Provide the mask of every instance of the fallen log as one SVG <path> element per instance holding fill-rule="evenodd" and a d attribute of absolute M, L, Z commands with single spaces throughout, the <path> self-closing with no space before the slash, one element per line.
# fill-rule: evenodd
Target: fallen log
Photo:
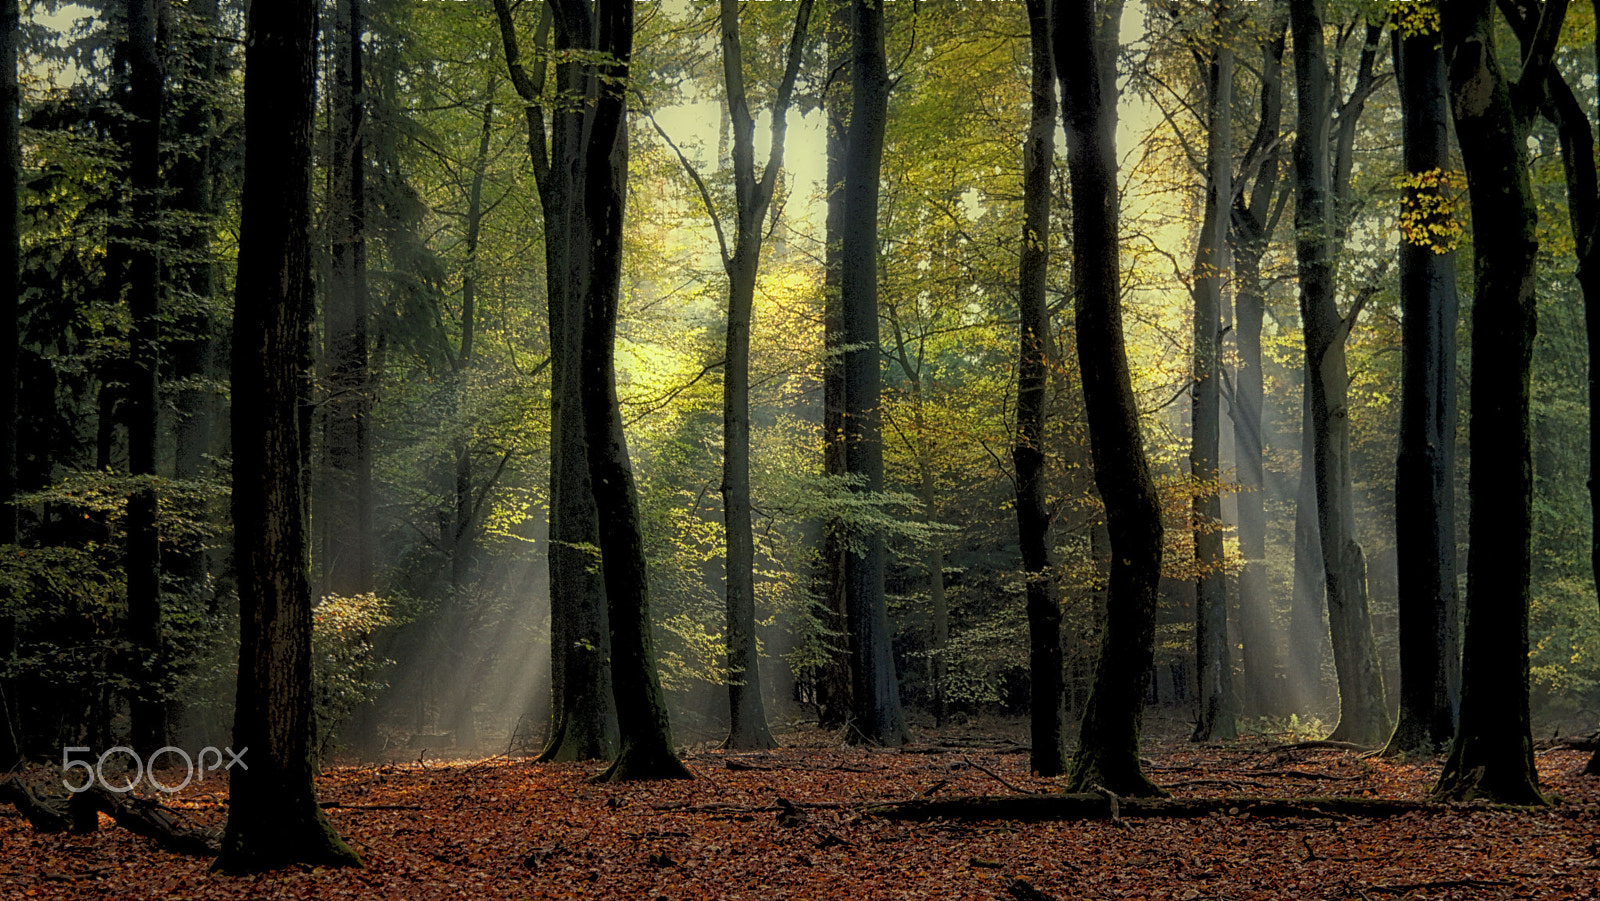
<path fill-rule="evenodd" d="M 865 806 L 861 811 L 867 815 L 900 820 L 999 820 L 1032 821 L 1150 818 L 1191 818 L 1215 815 L 1319 819 L 1384 818 L 1413 813 L 1437 813 L 1457 808 L 1429 802 L 1349 797 L 1276 798 L 1272 797 L 1197 798 L 1112 798 L 1100 793 L 953 797 L 942 799 L 918 799 Z"/>
<path fill-rule="evenodd" d="M 179 822 L 172 811 L 154 800 L 116 794 L 96 785 L 70 796 L 68 808 L 72 831 L 79 834 L 94 833 L 98 828 L 98 814 L 103 812 L 112 817 L 118 825 L 144 837 L 152 839 L 165 849 L 177 853 L 201 856 L 216 856 L 220 850 L 222 834 L 218 829 L 188 826 Z"/>
<path fill-rule="evenodd" d="M 20 780 L 9 776 L 0 780 L 0 803 L 11 803 L 26 818 L 36 831 L 47 833 L 66 831 L 69 821 L 66 811 L 57 805 L 51 804 L 36 797 Z"/>

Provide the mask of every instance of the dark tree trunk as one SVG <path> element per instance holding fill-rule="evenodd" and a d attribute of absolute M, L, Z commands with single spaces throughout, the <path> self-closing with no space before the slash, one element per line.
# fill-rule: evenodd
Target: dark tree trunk
<path fill-rule="evenodd" d="M 1266 569 L 1267 534 L 1265 460 L 1267 425 L 1265 417 L 1262 332 L 1267 300 L 1261 277 L 1261 262 L 1283 209 L 1279 187 L 1285 18 L 1279 15 L 1273 33 L 1263 42 L 1260 69 L 1259 119 L 1242 171 L 1255 171 L 1247 190 L 1242 184 L 1236 191 L 1232 237 L 1236 291 L 1236 338 L 1239 357 L 1230 416 L 1232 420 L 1239 491 L 1237 499 L 1239 548 L 1242 564 L 1238 579 L 1240 636 L 1243 668 L 1251 690 L 1250 712 L 1282 717 L 1287 711 L 1283 650 L 1272 629 L 1273 612 Z"/>
<path fill-rule="evenodd" d="M 1347 153 L 1330 160 L 1329 80 L 1326 66 L 1321 0 L 1308 0 L 1290 4 L 1297 92 L 1297 135 L 1293 155 L 1297 197 L 1296 222 L 1301 316 L 1305 335 L 1306 372 L 1310 393 L 1318 521 L 1335 666 L 1339 682 L 1340 719 L 1332 737 L 1365 745 L 1380 745 L 1392 732 L 1368 609 L 1365 557 L 1356 537 L 1348 413 L 1349 380 L 1344 341 L 1361 310 L 1357 304 L 1342 318 L 1337 309 L 1335 278 L 1338 226 L 1333 194 L 1345 181 L 1334 176 L 1347 170 Z M 1359 109 L 1347 106 L 1340 118 L 1341 135 Z"/>
<path fill-rule="evenodd" d="M 1111 550 L 1107 619 L 1094 679 L 1069 777 L 1074 789 L 1100 785 L 1120 795 L 1147 796 L 1163 794 L 1142 772 L 1138 752 L 1145 689 L 1151 668 L 1163 531 L 1159 506 L 1144 449 L 1122 327 L 1115 141 L 1117 92 L 1114 73 L 1122 6 L 1120 1 L 1069 0 L 1057 4 L 1052 42 L 1061 82 L 1072 198 L 1073 268 L 1077 301 L 1077 339 L 1096 486 L 1104 502 Z"/>
<path fill-rule="evenodd" d="M 368 360 L 368 304 L 365 210 L 365 159 L 364 140 L 365 98 L 361 34 L 364 28 L 361 0 L 340 0 L 334 30 L 335 75 L 330 206 L 333 211 L 330 283 L 325 300 L 325 376 L 328 394 L 324 423 L 327 488 L 321 517 L 324 533 L 322 568 L 328 592 L 342 596 L 352 596 L 373 590 L 373 563 L 371 542 L 372 464 L 369 431 L 371 403 Z"/>
<path fill-rule="evenodd" d="M 844 191 L 845 220 L 841 238 L 841 298 L 845 344 L 852 348 L 844 354 L 844 453 L 847 472 L 860 478 L 856 491 L 880 492 L 884 484 L 881 435 L 880 356 L 877 286 L 879 187 L 889 84 L 884 35 L 883 0 L 854 0 L 852 5 L 851 90 L 852 107 L 845 158 Z M 885 595 L 887 548 L 882 533 L 862 530 L 845 554 L 845 589 L 852 667 L 852 742 L 889 746 L 903 744 L 910 739 L 900 702 Z"/>
<path fill-rule="evenodd" d="M 161 273 L 159 255 L 160 130 L 165 79 L 157 49 L 157 0 L 128 0 L 126 9 L 130 88 L 128 94 L 132 235 L 127 296 L 131 320 L 129 381 L 123 414 L 128 424 L 130 474 L 148 479 L 156 476 Z M 148 755 L 165 744 L 167 725 L 166 681 L 163 664 L 167 655 L 162 645 L 161 560 L 155 488 L 148 482 L 136 486 L 129 499 L 127 513 L 127 551 L 124 562 L 127 579 L 129 632 L 135 662 L 128 675 L 134 683 L 130 708 L 130 741 L 137 752 Z"/>
<path fill-rule="evenodd" d="M 1192 438 L 1189 471 L 1195 487 L 1191 515 L 1196 571 L 1196 623 L 1197 717 L 1191 740 L 1231 739 L 1237 736 L 1231 650 L 1227 629 L 1227 605 L 1221 494 L 1220 454 L 1221 398 L 1221 315 L 1227 271 L 1226 251 L 1231 222 L 1233 54 L 1222 32 L 1226 29 L 1226 9 L 1220 1 L 1214 8 L 1218 33 L 1213 37 L 1208 88 L 1208 178 L 1204 223 L 1194 266 L 1193 366 L 1191 390 Z"/>
<path fill-rule="evenodd" d="M 597 58 L 586 65 L 593 86 L 583 141 L 576 149 L 589 271 L 579 282 L 582 319 L 582 419 L 589 450 L 589 470 L 600 522 L 599 544 L 609 606 L 612 646 L 613 689 L 619 727 L 618 756 L 602 778 L 609 781 L 690 777 L 674 752 L 665 701 L 655 667 L 647 571 L 635 484 L 625 440 L 615 381 L 614 346 L 620 295 L 624 203 L 627 185 L 628 142 L 625 93 L 632 48 L 633 0 L 601 0 L 590 10 L 586 3 L 569 1 L 556 11 L 558 37 L 564 33 L 575 42 L 593 33 Z"/>
<path fill-rule="evenodd" d="M 1529 173 L 1526 142 L 1566 9 L 1566 0 L 1549 1 L 1525 55 L 1520 82 L 1507 78 L 1496 52 L 1496 13 L 1490 0 L 1456 0 L 1440 7 L 1452 108 L 1468 181 L 1474 231 L 1475 286 L 1473 302 L 1469 495 L 1471 507 L 1461 701 L 1458 730 L 1434 796 L 1451 800 L 1485 799 L 1509 803 L 1543 804 L 1534 762 L 1529 711 L 1529 592 L 1531 569 L 1532 481 L 1530 414 L 1530 366 L 1536 327 L 1537 210 Z"/>
<path fill-rule="evenodd" d="M 174 476 L 179 482 L 200 479 L 210 470 L 209 456 L 217 453 L 217 386 L 226 379 L 225 363 L 217 337 L 215 307 L 216 281 L 211 238 L 216 213 L 213 188 L 217 110 L 212 95 L 220 67 L 215 31 L 220 20 L 217 0 L 189 3 L 183 50 L 169 74 L 169 100 L 178 107 L 176 126 L 181 146 L 174 154 L 168 178 L 172 189 L 171 205 L 189 220 L 171 239 L 176 257 L 167 266 L 173 284 L 187 296 L 186 308 L 175 313 L 173 334 L 168 341 L 171 376 L 182 385 L 176 393 Z M 163 555 L 163 568 L 181 585 L 177 593 L 194 609 L 214 610 L 216 604 L 206 549 L 178 542 Z"/>
<path fill-rule="evenodd" d="M 836 79 L 825 97 L 827 198 L 825 232 L 823 410 L 824 473 L 831 478 L 845 475 L 844 430 L 844 361 L 841 347 L 845 344 L 842 299 L 842 236 L 845 224 L 844 189 L 845 153 L 850 104 L 846 80 Z M 816 674 L 816 691 L 820 724 L 826 728 L 840 728 L 849 720 L 851 707 L 849 655 L 832 636 L 847 636 L 848 630 L 845 602 L 845 526 L 836 519 L 824 523 L 821 568 L 822 612 L 831 652 Z M 850 8 L 842 3 L 833 5 L 827 28 L 829 71 L 842 71 L 849 60 Z"/>
<path fill-rule="evenodd" d="M 0 305 L 0 384 L 0 546 L 19 543 L 18 514 L 14 501 L 18 493 L 18 358 L 20 353 L 19 246 L 20 221 L 19 194 L 20 165 L 19 89 L 17 72 L 20 13 L 17 3 L 0 5 L 0 156 L 6 163 L 0 175 Z M 0 766 L 8 769 L 21 757 L 18 738 L 21 731 L 14 680 L 5 675 L 0 678 Z M 0 666 L 8 667 L 16 645 L 15 618 L 0 615 Z"/>
<path fill-rule="evenodd" d="M 240 598 L 241 642 L 233 745 L 242 752 L 249 767 L 232 770 L 227 829 L 217 867 L 226 872 L 253 872 L 296 864 L 359 865 L 359 857 L 335 833 L 316 801 L 312 756 L 311 614 L 303 469 L 309 436 L 301 412 L 310 400 L 306 374 L 313 306 L 309 203 L 312 129 L 316 91 L 317 4 L 309 0 L 254 3 L 249 10 L 245 92 L 246 156 L 236 300 L 232 392 L 236 404 L 251 415 L 234 417 L 233 521 L 235 525 Z"/>
<path fill-rule="evenodd" d="M 531 73 L 524 69 L 508 0 L 494 0 L 512 83 L 526 105 L 529 150 L 544 215 L 546 286 L 551 355 L 551 447 L 548 556 L 551 623 L 552 715 L 550 738 L 539 759 L 557 761 L 609 758 L 616 752 L 618 728 L 612 688 L 611 637 L 605 582 L 590 549 L 598 546 L 598 515 L 591 486 L 581 406 L 581 299 L 577 278 L 588 278 L 582 199 L 576 176 L 586 113 L 577 104 L 553 102 L 547 138 L 545 84 L 550 32 L 554 22 L 553 6 L 545 3 L 535 41 L 538 54 Z M 565 97 L 586 95 L 584 68 L 567 57 L 556 65 L 554 90 Z M 589 46 L 588 36 L 557 28 L 555 51 Z"/>
<path fill-rule="evenodd" d="M 753 301 L 759 269 L 763 227 L 782 165 L 788 108 L 800 66 L 813 0 L 803 0 L 798 8 L 785 68 L 773 106 L 769 157 L 759 178 L 755 168 L 755 124 L 746 92 L 737 0 L 721 0 L 720 12 L 726 97 L 731 124 L 737 220 L 733 248 L 723 247 L 724 265 L 730 279 L 724 369 L 724 426 L 723 493 L 726 540 L 726 575 L 727 679 L 731 726 L 724 746 L 733 749 L 758 749 L 776 746 L 767 723 L 761 691 L 758 642 L 755 632 L 754 539 L 751 521 L 749 380 L 750 337 L 753 321 Z"/>
<path fill-rule="evenodd" d="M 1404 232 L 1400 241 L 1399 260 L 1402 307 L 1402 390 L 1395 498 L 1398 569 L 1400 701 L 1397 725 L 1385 752 L 1435 754 L 1454 737 L 1459 699 L 1460 665 L 1454 499 L 1457 301 L 1454 251 L 1421 232 Z M 1446 187 L 1433 180 L 1450 167 L 1446 65 L 1437 30 L 1393 37 L 1402 108 L 1402 139 L 1405 169 L 1409 179 L 1402 211 L 1413 213 L 1436 207 Z"/>
<path fill-rule="evenodd" d="M 1047 501 L 1045 466 L 1051 330 L 1047 291 L 1050 237 L 1051 178 L 1055 156 L 1054 141 L 1058 113 L 1055 67 L 1051 44 L 1051 0 L 1028 0 L 1031 71 L 1030 127 L 1024 149 L 1023 239 L 1020 246 L 1018 287 L 1020 344 L 1018 370 L 1016 442 L 1011 453 L 1016 471 L 1016 506 L 1020 549 L 1026 586 L 1026 606 L 1030 642 L 1031 768 L 1042 777 L 1055 777 L 1064 772 L 1062 614 L 1051 564 L 1052 516 Z"/>

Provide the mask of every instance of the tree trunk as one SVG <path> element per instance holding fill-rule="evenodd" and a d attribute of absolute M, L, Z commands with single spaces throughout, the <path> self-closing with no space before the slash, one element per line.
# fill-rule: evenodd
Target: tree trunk
<path fill-rule="evenodd" d="M 129 380 L 124 410 L 128 429 L 130 474 L 148 479 L 156 475 L 156 441 L 158 416 L 161 270 L 158 250 L 162 237 L 159 225 L 160 143 L 164 76 L 157 50 L 157 0 L 126 0 L 130 90 L 128 94 L 130 169 L 133 226 L 127 297 L 131 319 Z M 129 634 L 135 664 L 129 673 L 134 691 L 130 706 L 130 743 L 140 754 L 150 754 L 167 743 L 166 652 L 162 645 L 161 560 L 155 488 L 147 481 L 134 487 L 127 508 L 127 550 L 124 563 L 127 578 Z"/>
<path fill-rule="evenodd" d="M 325 303 L 326 348 L 324 369 L 328 394 L 324 423 L 327 489 L 323 498 L 324 559 L 320 561 L 329 593 L 350 597 L 373 590 L 371 511 L 372 503 L 372 464 L 369 431 L 371 403 L 367 346 L 368 300 L 366 261 L 363 49 L 360 41 L 363 29 L 362 0 L 339 0 L 334 27 L 335 73 L 331 181 L 332 234 L 331 275 Z"/>
<path fill-rule="evenodd" d="M 249 11 L 245 93 L 246 157 L 236 301 L 232 391 L 236 403 L 252 415 L 234 417 L 233 520 L 235 524 L 240 597 L 241 645 L 233 745 L 247 756 L 248 767 L 232 771 L 227 829 L 217 867 L 226 872 L 253 872 L 296 864 L 359 865 L 359 858 L 334 831 L 316 802 L 312 756 L 311 615 L 303 470 L 307 435 L 301 412 L 310 399 L 305 373 L 313 311 L 309 195 L 316 64 L 317 5 L 309 0 L 253 4 Z"/>
<path fill-rule="evenodd" d="M 1148 796 L 1163 794 L 1142 772 L 1138 752 L 1145 689 L 1151 668 L 1163 531 L 1159 506 L 1144 449 L 1122 327 L 1115 141 L 1117 92 L 1114 73 L 1122 6 L 1120 1 L 1071 0 L 1057 5 L 1059 17 L 1053 26 L 1053 47 L 1061 81 L 1072 198 L 1072 233 L 1077 302 L 1077 337 L 1096 486 L 1104 502 L 1112 555 L 1105 628 L 1094 679 L 1069 777 L 1074 789 L 1099 785 L 1121 795 Z"/>
<path fill-rule="evenodd" d="M 1265 417 L 1262 333 L 1267 301 L 1261 278 L 1261 260 L 1273 236 L 1283 207 L 1279 188 L 1286 18 L 1278 15 L 1273 32 L 1263 41 L 1260 68 L 1259 120 L 1246 157 L 1246 165 L 1259 161 L 1247 191 L 1241 184 L 1231 217 L 1237 316 L 1236 338 L 1239 357 L 1231 410 L 1239 488 L 1237 501 L 1239 547 L 1242 565 L 1238 580 L 1240 633 L 1244 674 L 1251 689 L 1251 712 L 1283 717 L 1287 710 L 1284 652 L 1275 634 L 1266 567 L 1267 535 L 1265 460 L 1267 425 Z"/>
<path fill-rule="evenodd" d="M 1437 754 L 1454 737 L 1459 699 L 1460 664 L 1454 502 L 1457 301 L 1454 250 L 1423 232 L 1403 232 L 1399 252 L 1402 311 L 1402 391 L 1395 493 L 1400 657 L 1400 701 L 1398 721 L 1385 753 Z M 1402 103 L 1402 138 L 1405 169 L 1410 179 L 1403 202 L 1403 215 L 1438 208 L 1446 188 L 1436 180 L 1450 165 L 1446 67 L 1437 30 L 1394 37 L 1395 64 Z"/>
<path fill-rule="evenodd" d="M 724 265 L 730 279 L 724 369 L 724 426 L 723 493 L 726 541 L 725 578 L 727 672 L 731 726 L 724 746 L 733 749 L 758 749 L 776 746 L 768 726 L 762 698 L 754 596 L 754 540 L 751 522 L 749 380 L 750 335 L 753 324 L 753 299 L 759 270 L 763 224 L 781 171 L 789 101 L 799 68 L 813 0 L 801 0 L 784 73 L 774 104 L 769 159 L 759 179 L 755 169 L 755 125 L 746 91 L 738 21 L 740 8 L 737 0 L 721 0 L 720 13 L 726 96 L 733 142 L 732 154 L 737 208 L 736 233 L 731 257 L 724 246 Z"/>
<path fill-rule="evenodd" d="M 1368 608 L 1365 557 L 1356 535 L 1349 430 L 1348 375 L 1344 343 L 1360 309 L 1353 306 L 1346 318 L 1339 315 L 1335 295 L 1336 221 L 1332 162 L 1329 157 L 1329 91 L 1320 0 L 1290 4 L 1297 91 L 1297 137 L 1293 153 L 1297 195 L 1296 222 L 1301 314 L 1305 336 L 1306 372 L 1310 393 L 1318 521 L 1335 666 L 1339 683 L 1340 720 L 1331 738 L 1374 746 L 1386 741 L 1391 729 Z"/>
<path fill-rule="evenodd" d="M 514 21 L 507 0 L 494 1 L 512 84 L 525 103 L 530 154 L 544 217 L 547 308 L 551 346 L 551 417 L 548 555 L 551 628 L 552 716 L 550 739 L 538 759 L 556 761 L 609 758 L 616 752 L 618 728 L 612 688 L 611 633 L 605 583 L 591 549 L 598 546 L 598 515 L 590 482 L 581 398 L 581 300 L 577 278 L 588 276 L 582 231 L 584 215 L 577 173 L 586 111 L 571 103 L 555 103 L 547 139 L 545 84 L 550 32 L 555 20 L 552 4 L 544 4 L 535 40 L 538 54 L 531 74 L 523 68 Z M 556 67 L 554 90 L 565 96 L 585 96 L 585 72 L 579 61 L 563 57 Z M 567 26 L 556 28 L 556 52 L 588 46 L 589 38 Z"/>
<path fill-rule="evenodd" d="M 1529 176 L 1526 142 L 1567 4 L 1564 0 L 1546 3 L 1533 48 L 1526 55 L 1520 82 L 1509 80 L 1496 57 L 1495 12 L 1490 0 L 1457 0 L 1440 8 L 1452 107 L 1468 181 L 1474 231 L 1475 278 L 1472 329 L 1470 476 L 1471 517 L 1461 701 L 1458 730 L 1434 796 L 1451 800 L 1485 799 L 1509 803 L 1544 804 L 1534 763 L 1529 710 L 1529 590 L 1531 570 L 1532 481 L 1530 414 L 1530 366 L 1536 327 L 1537 210 Z"/>
<path fill-rule="evenodd" d="M 1048 505 L 1045 480 L 1047 407 L 1050 359 L 1051 328 L 1047 293 L 1051 189 L 1057 114 L 1055 65 L 1051 45 L 1051 3 L 1047 0 L 1028 0 L 1031 71 L 1030 127 L 1024 148 L 1023 203 L 1024 232 L 1020 248 L 1018 286 L 1020 343 L 1018 369 L 1016 439 L 1011 453 L 1016 471 L 1016 508 L 1029 629 L 1031 766 L 1042 777 L 1055 777 L 1064 772 L 1062 613 L 1051 564 L 1052 518 Z"/>
<path fill-rule="evenodd" d="M 19 296 L 20 234 L 19 180 L 20 164 L 19 88 L 17 71 L 20 12 L 17 3 L 0 5 L 0 155 L 6 163 L 0 175 L 0 305 L 0 388 L 0 546 L 19 543 L 18 512 L 15 502 L 18 492 L 18 401 L 21 309 Z M 10 768 L 21 756 L 18 738 L 21 731 L 17 707 L 19 700 L 12 677 L 0 678 L 0 767 Z M 0 659 L 7 668 L 16 650 L 16 618 L 0 615 Z"/>
<path fill-rule="evenodd" d="M 1220 381 L 1221 314 L 1227 271 L 1226 250 L 1231 216 L 1232 180 L 1232 140 L 1233 54 L 1223 35 L 1228 14 L 1221 0 L 1213 7 L 1218 33 L 1214 36 L 1208 84 L 1208 167 L 1206 212 L 1194 268 L 1192 427 L 1190 470 L 1194 493 L 1191 514 L 1196 569 L 1196 620 L 1197 718 L 1191 741 L 1236 738 L 1236 707 L 1233 689 L 1231 648 L 1227 632 L 1227 599 L 1221 510 L 1220 457 L 1221 394 Z"/>
<path fill-rule="evenodd" d="M 570 0 L 555 6 L 557 45 L 577 47 L 592 39 L 592 57 L 583 64 L 587 88 L 582 139 L 569 148 L 578 173 L 573 262 L 582 257 L 585 265 L 574 281 L 581 319 L 581 418 L 589 450 L 588 465 L 599 521 L 600 558 L 609 606 L 614 696 L 619 729 L 619 752 L 602 779 L 609 781 L 690 777 L 674 752 L 665 704 L 655 667 L 647 571 L 634 478 L 627 450 L 615 384 L 614 345 L 620 294 L 623 214 L 628 168 L 625 87 L 631 58 L 633 13 L 631 0 L 602 0 L 592 8 L 580 0 Z"/>
<path fill-rule="evenodd" d="M 845 344 L 851 348 L 844 355 L 844 453 L 847 472 L 862 479 L 855 491 L 882 492 L 884 483 L 881 436 L 880 357 L 877 288 L 879 186 L 889 84 L 884 39 L 883 0 L 854 0 L 852 20 L 852 109 L 846 149 L 844 185 L 845 220 L 841 238 L 841 290 Z M 852 742 L 889 746 L 903 744 L 910 739 L 900 702 L 885 595 L 887 551 L 883 534 L 863 531 L 845 554 L 845 588 L 852 666 Z"/>
<path fill-rule="evenodd" d="M 844 175 L 850 102 L 847 82 L 840 78 L 831 85 L 824 102 L 826 117 L 826 171 L 827 187 L 824 301 L 823 411 L 824 473 L 831 478 L 845 475 L 844 412 L 844 323 L 842 281 L 842 237 L 845 226 Z M 845 569 L 846 539 L 843 523 L 835 519 L 824 524 L 821 567 L 822 623 L 830 648 L 829 660 L 818 669 L 816 689 L 820 726 L 839 729 L 849 721 L 851 706 L 850 662 L 847 648 L 835 647 L 835 636 L 848 636 L 849 628 L 845 603 Z M 827 42 L 830 71 L 842 71 L 849 61 L 850 8 L 842 3 L 833 6 L 829 17 Z"/>

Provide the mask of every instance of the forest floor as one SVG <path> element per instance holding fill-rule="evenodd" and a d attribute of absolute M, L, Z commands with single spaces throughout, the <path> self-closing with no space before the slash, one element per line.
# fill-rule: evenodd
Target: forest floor
<path fill-rule="evenodd" d="M 596 764 L 540 764 L 503 757 L 472 761 L 419 760 L 329 768 L 318 787 L 333 824 L 366 859 L 362 870 L 298 869 L 245 878 L 211 874 L 208 859 L 170 854 L 102 817 L 102 830 L 90 835 L 37 834 L 9 805 L 0 810 L 0 899 L 461 899 L 627 899 L 633 901 L 828 899 L 999 899 L 1013 901 L 1264 899 L 1600 899 L 1600 778 L 1580 775 L 1587 754 L 1554 748 L 1538 755 L 1543 787 L 1561 804 L 1536 811 L 1454 809 L 1380 818 L 1272 818 L 1225 810 L 1206 817 L 1023 823 L 1000 821 L 890 821 L 862 813 L 867 804 L 916 798 L 1060 791 L 1057 783 L 1031 776 L 1025 747 L 976 730 L 943 730 L 901 750 L 840 748 L 833 733 L 783 735 L 784 749 L 742 753 L 700 749 L 685 754 L 695 780 L 657 783 L 588 784 Z M 1146 748 L 1152 777 L 1178 798 L 1247 796 L 1423 799 L 1438 774 L 1439 760 L 1400 762 L 1334 749 L 1283 749 L 1260 737 L 1205 748 L 1174 740 Z M 212 779 L 165 800 L 197 823 L 221 825 L 226 785 Z"/>

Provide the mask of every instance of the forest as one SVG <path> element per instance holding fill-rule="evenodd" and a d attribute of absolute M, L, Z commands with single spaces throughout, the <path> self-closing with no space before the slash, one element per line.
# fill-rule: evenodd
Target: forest
<path fill-rule="evenodd" d="M 1594 898 L 1600 870 L 1600 27 L 1596 2 L 1521 0 L 13 0 L 0 7 L 0 429 L 0 897 L 735 898 Z"/>

